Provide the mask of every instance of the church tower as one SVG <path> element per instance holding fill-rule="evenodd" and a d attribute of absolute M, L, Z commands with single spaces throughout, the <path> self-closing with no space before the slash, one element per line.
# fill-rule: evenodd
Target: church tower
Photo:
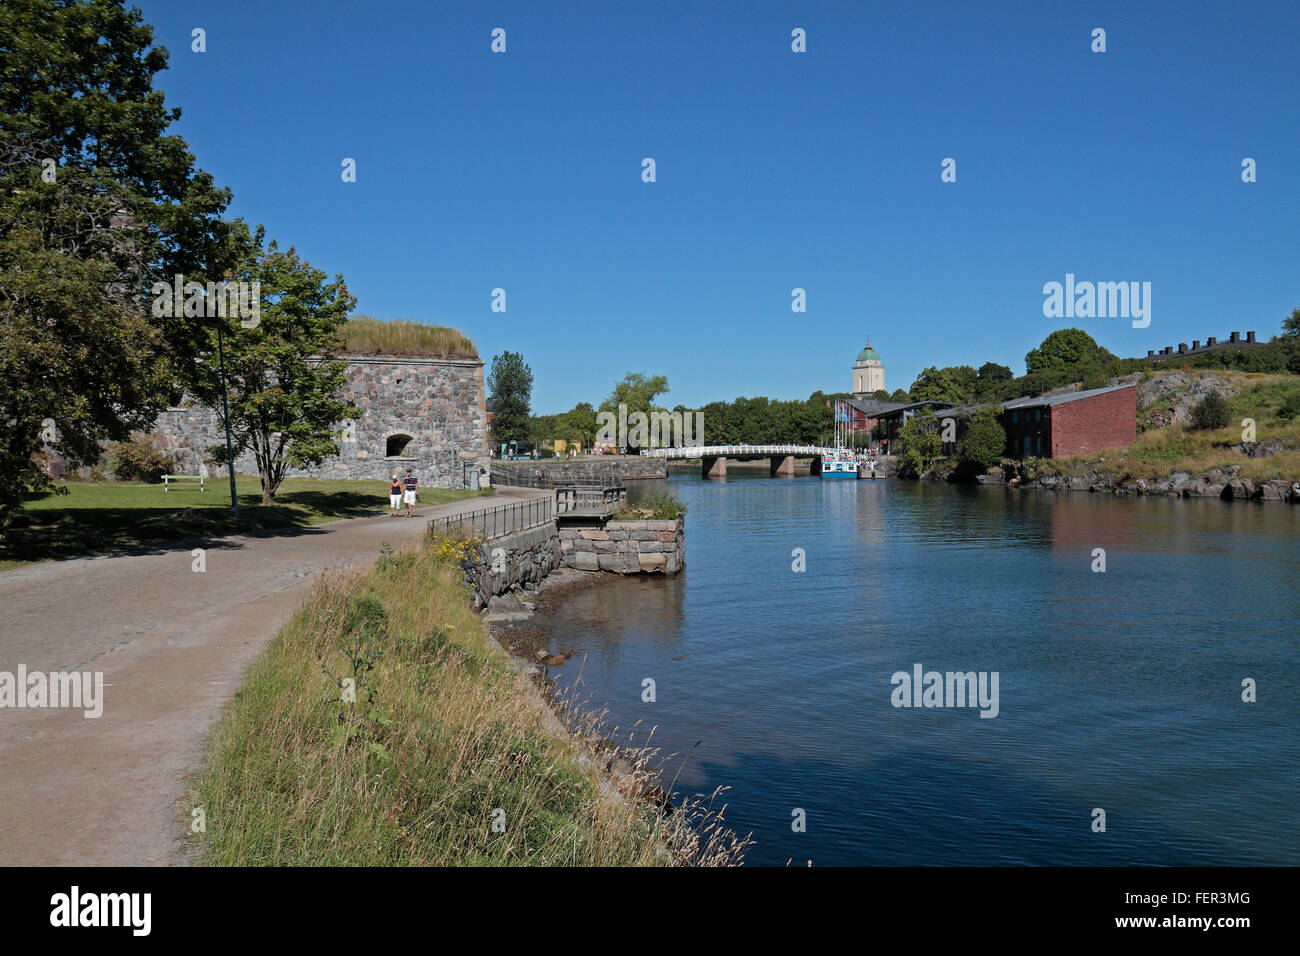
<path fill-rule="evenodd" d="M 873 392 L 885 389 L 884 368 L 879 355 L 868 342 L 859 354 L 853 367 L 851 391 L 859 398 L 869 397 Z"/>

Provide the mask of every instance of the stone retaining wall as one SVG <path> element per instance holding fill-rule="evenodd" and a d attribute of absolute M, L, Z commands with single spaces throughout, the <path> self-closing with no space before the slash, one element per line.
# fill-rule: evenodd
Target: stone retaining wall
<path fill-rule="evenodd" d="M 675 574 L 683 570 L 685 561 L 684 519 L 610 521 L 603 527 L 566 527 L 560 530 L 560 548 L 564 566 L 584 570 L 598 570 L 616 573 L 654 573 Z"/>
<path fill-rule="evenodd" d="M 552 571 L 561 566 L 561 544 L 556 523 L 550 523 L 485 542 L 480 545 L 477 556 L 462 564 L 467 583 L 474 589 L 476 606 L 483 607 L 495 595 L 500 595 L 515 587 L 530 588 L 538 584 Z"/>
<path fill-rule="evenodd" d="M 494 484 L 527 487 L 551 487 L 568 484 L 620 484 L 628 480 L 663 479 L 667 478 L 667 463 L 665 459 L 642 456 L 605 456 L 588 459 L 524 461 L 492 460 L 490 467 Z"/>

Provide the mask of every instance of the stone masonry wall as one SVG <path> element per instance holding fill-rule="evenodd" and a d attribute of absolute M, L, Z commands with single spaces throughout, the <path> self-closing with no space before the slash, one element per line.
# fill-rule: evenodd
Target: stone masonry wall
<path fill-rule="evenodd" d="M 467 581 L 474 590 L 476 607 L 487 605 L 492 596 L 502 594 L 514 587 L 535 586 L 552 571 L 561 566 L 561 544 L 556 524 L 552 522 L 543 525 L 481 543 L 476 557 L 462 565 Z M 500 548 L 499 561 L 494 555 Z"/>
<path fill-rule="evenodd" d="M 566 484 L 616 484 L 630 480 L 667 478 L 667 463 L 665 459 L 646 456 L 599 456 L 589 459 L 525 461 L 509 461 L 495 460 L 490 463 L 494 484 L 533 487 L 553 487 Z M 536 476 L 539 469 L 543 475 L 540 482 Z"/>
<path fill-rule="evenodd" d="M 559 532 L 560 548 L 564 565 L 582 570 L 598 570 L 619 573 L 656 573 L 675 574 L 683 570 L 685 562 L 684 519 L 660 520 L 608 521 L 604 528 L 564 527 Z"/>
<path fill-rule="evenodd" d="M 340 442 L 341 453 L 312 468 L 289 470 L 290 477 L 382 479 L 411 467 L 424 486 L 468 487 L 470 473 L 487 467 L 483 364 L 480 360 L 376 356 L 351 356 L 343 396 L 364 410 L 353 433 Z M 225 443 L 215 410 L 190 403 L 163 413 L 155 424 L 154 439 L 176 461 L 178 474 L 202 474 L 207 447 Z M 409 441 L 399 455 L 388 456 L 388 439 L 393 436 L 409 436 Z M 238 457 L 235 470 L 247 474 L 257 474 L 251 453 Z M 217 477 L 224 469 L 208 465 L 208 473 Z"/>

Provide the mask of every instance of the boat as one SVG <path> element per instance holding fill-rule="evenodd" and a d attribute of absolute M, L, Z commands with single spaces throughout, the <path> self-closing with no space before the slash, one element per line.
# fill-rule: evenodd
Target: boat
<path fill-rule="evenodd" d="M 835 447 L 827 451 L 822 457 L 820 476 L 826 478 L 858 479 L 858 461 L 856 453 L 851 449 L 844 447 L 844 440 L 849 433 L 850 418 L 847 403 L 837 400 L 834 406 L 834 429 Z"/>
<path fill-rule="evenodd" d="M 835 448 L 822 456 L 821 478 L 833 478 L 858 479 L 858 461 L 852 450 L 841 448 Z"/>

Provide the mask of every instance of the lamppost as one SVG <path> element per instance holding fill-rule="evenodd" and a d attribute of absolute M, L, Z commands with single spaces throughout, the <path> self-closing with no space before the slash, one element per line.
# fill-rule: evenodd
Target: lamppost
<path fill-rule="evenodd" d="M 232 437 L 231 432 L 227 382 L 224 364 L 224 356 L 222 327 L 219 321 L 217 326 L 218 340 L 219 364 L 222 392 L 230 490 L 233 515 L 237 520 L 239 516 Z"/>

